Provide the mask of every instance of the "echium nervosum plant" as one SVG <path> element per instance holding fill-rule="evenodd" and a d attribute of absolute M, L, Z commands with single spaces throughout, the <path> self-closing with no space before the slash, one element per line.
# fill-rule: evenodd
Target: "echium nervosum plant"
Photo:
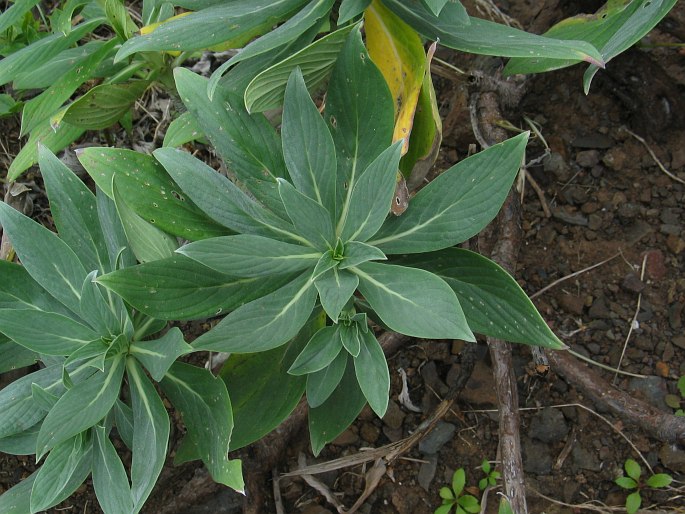
<path fill-rule="evenodd" d="M 96 195 L 47 149 L 41 147 L 39 161 L 59 236 L 0 201 L 0 222 L 22 265 L 0 259 L 0 373 L 32 366 L 0 391 L 0 452 L 21 455 L 35 455 L 41 465 L 37 471 L 0 496 L 0 512 L 17 514 L 41 512 L 66 499 L 90 476 L 101 507 L 107 513 L 139 513 L 156 482 L 166 458 L 170 429 L 169 415 L 149 376 L 156 381 L 185 421 L 188 440 L 216 480 L 242 490 L 240 462 L 227 460 L 228 443 L 232 426 L 232 416 L 225 384 L 205 369 L 174 361 L 192 350 L 177 327 L 166 330 L 167 323 L 132 310 L 119 296 L 96 283 L 97 276 L 136 264 L 126 235 L 136 224 L 129 215 L 126 229 L 118 219 L 126 205 L 118 205 L 100 192 Z M 109 437 L 114 431 L 131 452 L 129 474 Z"/>
<path fill-rule="evenodd" d="M 163 318 L 205 317 L 228 312 L 225 317 L 191 344 L 196 349 L 231 353 L 222 373 L 232 399 L 235 424 L 230 448 L 237 448 L 261 437 L 286 417 L 306 390 L 312 446 L 316 454 L 350 424 L 367 402 L 380 417 L 387 409 L 390 377 L 382 349 L 367 321 L 419 338 L 475 340 L 474 332 L 554 348 L 563 348 L 513 279 L 492 261 L 454 246 L 479 232 L 498 212 L 521 165 L 528 136 L 526 132 L 460 162 L 417 192 L 403 216 L 388 216 L 395 189 L 401 143 L 392 144 L 393 103 L 384 79 L 367 54 L 357 27 L 344 44 L 330 78 L 323 115 L 319 112 L 297 67 L 290 72 L 285 91 L 280 136 L 262 114 L 248 114 L 241 98 L 219 88 L 211 100 L 206 96 L 207 80 L 181 68 L 175 71 L 176 84 L 182 99 L 241 187 L 184 151 L 164 147 L 154 152 L 154 159 L 134 152 L 89 148 L 81 156 L 81 161 L 96 181 L 118 176 L 140 214 L 165 230 L 184 236 L 183 212 L 205 211 L 208 233 L 219 223 L 227 235 L 201 238 L 180 247 L 173 257 L 114 272 L 97 280 L 143 311 Z"/>

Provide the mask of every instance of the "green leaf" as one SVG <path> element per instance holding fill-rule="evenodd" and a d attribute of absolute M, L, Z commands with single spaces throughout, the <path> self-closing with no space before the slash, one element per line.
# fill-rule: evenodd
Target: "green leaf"
<path fill-rule="evenodd" d="M 331 395 L 321 405 L 309 410 L 309 429 L 313 455 L 318 455 L 325 445 L 332 441 L 350 425 L 357 417 L 366 403 L 366 400 L 358 384 L 352 365 L 347 365 L 342 379 Z"/>
<path fill-rule="evenodd" d="M 646 484 L 648 487 L 655 488 L 661 488 L 668 487 L 674 479 L 669 475 L 664 473 L 660 473 L 651 476 L 647 479 Z"/>
<path fill-rule="evenodd" d="M 479 502 L 474 496 L 470 495 L 464 495 L 458 498 L 458 503 L 466 512 L 471 513 L 477 514 L 481 511 Z"/>
<path fill-rule="evenodd" d="M 96 199 L 98 216 L 109 255 L 109 269 L 113 270 L 132 266 L 136 264 L 135 257 L 129 247 L 123 227 L 116 211 L 116 207 L 114 203 L 100 188 L 96 186 Z M 124 312 L 121 313 L 120 319 L 124 317 Z"/>
<path fill-rule="evenodd" d="M 30 502 L 31 490 L 34 482 L 37 475 L 36 471 L 0 496 L 0 512 L 8 514 L 25 514 L 30 512 Z"/>
<path fill-rule="evenodd" d="M 635 514 L 639 509 L 641 505 L 642 501 L 639 490 L 628 495 L 626 499 L 626 510 L 627 514 Z"/>
<path fill-rule="evenodd" d="M 368 6 L 371 2 L 371 0 L 342 0 L 338 13 L 338 24 L 341 25 L 349 21 L 362 13 Z"/>
<path fill-rule="evenodd" d="M 677 383 L 677 387 L 681 397 L 685 398 L 685 374 L 678 379 Z"/>
<path fill-rule="evenodd" d="M 101 336 L 116 336 L 122 329 L 125 324 L 125 320 L 117 317 L 117 314 L 122 315 L 126 318 L 125 309 L 120 298 L 109 295 L 110 303 L 107 303 L 98 284 L 94 282 L 97 275 L 97 271 L 93 271 L 86 278 L 82 286 L 80 312 L 83 319 Z M 116 315 L 114 310 L 118 311 Z"/>
<path fill-rule="evenodd" d="M 29 12 L 40 0 L 16 0 L 13 4 L 6 8 L 0 16 L 0 32 L 4 32 L 13 25 L 21 21 L 25 14 Z"/>
<path fill-rule="evenodd" d="M 134 506 L 133 512 L 138 512 L 149 495 L 164 465 L 168 444 L 170 427 L 168 415 L 160 397 L 136 360 L 129 357 L 126 361 L 127 374 L 132 401 L 133 419 L 133 450 L 131 469 L 131 490 Z"/>
<path fill-rule="evenodd" d="M 188 153 L 172 149 L 155 150 L 155 156 L 187 195 L 200 206 L 209 217 L 224 226 L 237 232 L 267 236 L 279 239 L 286 238 L 292 240 L 297 237 L 293 234 L 294 228 L 288 223 L 277 217 L 251 198 L 231 181 Z"/>
<path fill-rule="evenodd" d="M 466 477 L 465 472 L 463 468 L 458 468 L 454 473 L 452 479 L 452 489 L 457 497 L 462 493 L 465 485 Z"/>
<path fill-rule="evenodd" d="M 207 370 L 179 362 L 174 364 L 160 383 L 162 389 L 182 416 L 190 438 L 213 479 L 240 492 L 244 490 L 240 461 L 230 461 L 227 456 L 233 423 L 231 404 L 225 384 L 220 378 L 215 377 Z"/>
<path fill-rule="evenodd" d="M 344 347 L 351 356 L 356 358 L 359 354 L 361 350 L 362 342 L 359 327 L 355 322 L 355 324 L 349 325 L 343 324 L 340 331 L 341 333 L 341 339 Z"/>
<path fill-rule="evenodd" d="M 101 130 L 109 127 L 121 119 L 133 106 L 149 85 L 149 81 L 137 80 L 118 84 L 101 84 L 92 88 L 86 93 L 68 106 L 60 120 L 68 123 L 74 126 L 89 130 Z"/>
<path fill-rule="evenodd" d="M 338 227 L 342 241 L 366 241 L 378 232 L 390 210 L 391 203 L 395 192 L 397 171 L 401 154 L 402 141 L 398 141 L 390 147 L 383 151 L 368 167 L 354 184 L 351 195 L 343 208 Z"/>
<path fill-rule="evenodd" d="M 638 463 L 634 460 L 629 458 L 624 462 L 624 467 L 628 476 L 637 482 L 639 482 L 640 477 L 642 471 Z"/>
<path fill-rule="evenodd" d="M 337 356 L 340 352 L 342 348 L 338 326 L 328 326 L 322 328 L 314 334 L 288 370 L 288 373 L 295 375 L 304 375 L 318 371 L 328 366 Z"/>
<path fill-rule="evenodd" d="M 274 50 L 295 40 L 304 33 L 321 22 L 324 17 L 328 16 L 335 0 L 313 0 L 304 8 L 281 25 L 253 41 L 214 71 L 207 86 L 210 99 L 213 95 L 217 84 L 226 71 L 237 63 Z"/>
<path fill-rule="evenodd" d="M 226 41 L 254 35 L 254 30 L 266 26 L 270 27 L 292 14 L 304 4 L 305 0 L 237 0 L 226 4 L 220 3 L 185 16 L 162 24 L 149 34 L 135 37 L 126 41 L 117 54 L 115 60 L 121 60 L 133 53 L 164 50 L 175 51 L 187 51 L 207 48 Z"/>
<path fill-rule="evenodd" d="M 258 74 L 248 85 L 244 94 L 244 102 L 249 113 L 261 112 L 271 109 L 280 107 L 283 103 L 284 94 L 287 82 L 292 71 L 296 68 L 300 68 L 308 89 L 313 90 L 325 80 L 336 61 L 339 53 L 349 33 L 356 26 L 346 26 L 328 34 Z"/>
<path fill-rule="evenodd" d="M 190 319 L 211 317 L 234 309 L 244 303 L 268 294 L 289 281 L 293 277 L 287 276 L 259 278 L 235 278 L 219 273 L 188 258 L 179 255 L 171 258 L 152 262 L 114 272 L 98 278 L 97 282 L 114 291 L 137 309 L 153 317 L 163 319 Z"/>
<path fill-rule="evenodd" d="M 0 438 L 0 452 L 15 455 L 33 455 L 35 452 L 37 438 L 40 425 L 38 424 L 20 433 L 13 436 L 9 436 L 4 438 Z"/>
<path fill-rule="evenodd" d="M 339 269 L 346 269 L 371 260 L 386 260 L 387 258 L 383 252 L 377 248 L 358 241 L 348 241 L 344 247 L 344 258 L 339 264 Z"/>
<path fill-rule="evenodd" d="M 0 373 L 4 373 L 13 370 L 18 369 L 32 365 L 39 360 L 39 355 L 12 341 L 6 339 L 0 335 Z"/>
<path fill-rule="evenodd" d="M 202 350 L 247 353 L 263 351 L 277 347 L 294 337 L 307 320 L 312 312 L 316 296 L 316 290 L 308 273 L 306 272 L 288 284 L 267 295 L 245 304 L 230 313 L 208 332 L 196 339 L 193 343 L 194 348 Z"/>
<path fill-rule="evenodd" d="M 353 295 L 359 283 L 358 277 L 352 273 L 335 267 L 318 276 L 314 283 L 318 292 L 321 303 L 324 309 L 333 322 L 337 323 L 339 315 L 345 305 Z"/>
<path fill-rule="evenodd" d="M 413 268 L 368 262 L 350 269 L 360 277 L 359 289 L 374 310 L 385 324 L 395 331 L 416 337 L 442 339 L 462 339 L 468 341 L 476 341 L 469 328 L 456 296 L 450 287 L 442 280 L 433 274 L 425 271 Z"/>
<path fill-rule="evenodd" d="M 386 6 L 426 38 L 434 41 L 439 40 L 441 45 L 461 51 L 478 54 L 508 57 L 547 57 L 559 59 L 577 59 L 599 64 L 603 64 L 602 56 L 592 45 L 583 41 L 564 41 L 540 36 L 497 23 L 473 17 L 462 18 L 463 6 L 457 3 L 447 3 L 439 18 L 416 1 L 398 0 L 383 0 Z"/>
<path fill-rule="evenodd" d="M 260 236 L 243 234 L 208 239 L 189 244 L 179 248 L 177 252 L 190 258 L 221 273 L 237 277 L 256 277 L 296 272 L 313 267 L 322 254 L 309 247 L 282 242 Z"/>
<path fill-rule="evenodd" d="M 124 466 L 106 432 L 105 428 L 101 426 L 95 426 L 93 431 L 95 435 L 93 454 L 93 467 L 92 471 L 93 485 L 101 508 L 108 514 L 130 514 L 133 510 L 133 501 L 127 475 Z"/>
<path fill-rule="evenodd" d="M 287 213 L 294 225 L 298 234 L 304 238 L 303 242 L 308 242 L 321 251 L 326 251 L 335 245 L 334 230 L 329 212 L 319 203 L 300 192 L 286 180 L 279 178 L 278 183 L 279 192 Z"/>
<path fill-rule="evenodd" d="M 35 384 L 32 384 L 32 396 L 36 404 L 41 408 L 47 411 L 53 408 L 57 401 L 58 397 L 50 393 L 41 387 Z"/>
<path fill-rule="evenodd" d="M 196 118 L 190 112 L 186 111 L 171 122 L 167 128 L 163 141 L 163 147 L 179 147 L 187 143 L 205 137 Z"/>
<path fill-rule="evenodd" d="M 83 346 L 69 355 L 69 356 L 64 362 L 64 366 L 88 359 L 88 365 L 92 366 L 101 371 L 104 371 L 105 359 L 110 347 L 103 339 L 97 339 Z"/>
<path fill-rule="evenodd" d="M 455 292 L 466 317 L 467 322 L 472 331 L 508 341 L 560 349 L 566 346 L 556 337 L 528 297 L 512 276 L 494 262 L 476 253 L 457 248 L 449 248 L 436 252 L 404 257 L 392 262 L 404 265 L 425 269 L 443 279 Z"/>
<path fill-rule="evenodd" d="M 58 302 L 33 280 L 24 266 L 9 262 L 4 260 L 0 260 L 0 295 L 0 308 L 5 309 L 33 309 L 66 314 L 70 312 L 63 305 Z"/>
<path fill-rule="evenodd" d="M 115 423 L 116 430 L 124 443 L 130 450 L 133 446 L 133 435 L 134 431 L 133 422 L 133 413 L 131 407 L 119 400 L 117 400 L 114 407 Z"/>
<path fill-rule="evenodd" d="M 105 0 L 104 9 L 111 26 L 114 30 L 121 40 L 125 41 L 130 38 L 137 29 L 136 25 L 131 18 L 124 4 L 121 0 Z"/>
<path fill-rule="evenodd" d="M 455 499 L 454 494 L 450 488 L 446 487 L 441 487 L 439 493 L 440 497 L 444 500 L 451 500 Z"/>
<path fill-rule="evenodd" d="M 444 7 L 448 0 L 422 0 L 423 4 L 430 9 L 435 16 L 439 16 L 441 11 Z"/>
<path fill-rule="evenodd" d="M 84 430 L 93 426 L 108 414 L 116 400 L 120 390 L 124 367 L 124 359 L 118 356 L 112 359 L 106 367 L 105 372 L 96 372 L 89 378 L 76 384 L 63 395 L 52 410 L 47 414 L 40 431 L 38 438 L 36 455 L 39 459 L 49 450 L 64 441 Z"/>
<path fill-rule="evenodd" d="M 331 363 L 325 368 L 317 372 L 311 373 L 307 375 L 306 389 L 307 393 L 307 400 L 310 407 L 318 407 L 324 403 L 331 395 L 341 381 L 348 363 L 348 353 L 342 350 Z"/>
<path fill-rule="evenodd" d="M 439 507 L 435 510 L 434 514 L 450 514 L 451 511 L 453 506 L 453 503 L 449 503 Z"/>
<path fill-rule="evenodd" d="M 466 240 L 479 232 L 495 217 L 505 199 L 521 165 L 528 136 L 527 132 L 501 143 L 490 147 L 450 168 L 417 193 L 406 212 L 401 217 L 389 217 L 369 244 L 377 246 L 387 254 L 406 253 L 420 253 L 449 247 Z"/>
<path fill-rule="evenodd" d="M 362 339 L 359 353 L 354 360 L 355 373 L 360 387 L 373 411 L 380 417 L 384 416 L 388 406 L 390 386 L 390 378 L 387 364 L 383 350 L 372 332 L 357 331 Z"/>
<path fill-rule="evenodd" d="M 172 327 L 165 335 L 158 339 L 145 341 L 137 341 L 131 344 L 129 353 L 142 363 L 155 381 L 161 381 L 176 359 L 181 356 L 191 352 L 192 348 L 184 341 L 183 334 L 178 327 Z"/>
<path fill-rule="evenodd" d="M 0 309 L 0 330 L 17 343 L 33 351 L 47 355 L 66 356 L 93 340 L 99 339 L 99 335 L 88 327 L 63 315 L 31 309 Z"/>
<path fill-rule="evenodd" d="M 176 238 L 164 232 L 153 224 L 154 219 L 149 222 L 136 214 L 119 190 L 116 175 L 113 179 L 112 190 L 113 198 L 127 238 L 138 261 L 142 263 L 164 259 L 172 256 L 178 245 Z"/>
<path fill-rule="evenodd" d="M 23 215 L 5 203 L 0 202 L 0 222 L 11 241 L 23 265 L 36 282 L 63 304 L 75 313 L 80 313 L 80 294 L 82 285 L 87 273 L 74 252 L 58 236 L 39 224 Z"/>
<path fill-rule="evenodd" d="M 43 511 L 58 503 L 70 495 L 83 483 L 90 472 L 92 459 L 92 442 L 85 440 L 84 434 L 77 434 L 55 447 L 50 453 L 45 462 L 38 471 L 31 492 L 30 504 L 31 512 Z"/>
<path fill-rule="evenodd" d="M 87 270 L 99 270 L 104 273 L 111 270 L 104 236 L 99 222 L 95 197 L 84 183 L 48 149 L 39 144 L 38 153 L 38 160 L 45 183 L 53 218 L 61 239 L 72 249 Z"/>
<path fill-rule="evenodd" d="M 101 190 L 113 199 L 112 178 L 115 177 L 121 195 L 137 214 L 163 231 L 190 240 L 194 240 L 226 234 L 226 230 L 209 219 L 196 204 L 185 195 L 174 181 L 170 179 L 164 168 L 151 156 L 125 149 L 111 148 L 86 148 L 79 152 L 78 159 Z"/>

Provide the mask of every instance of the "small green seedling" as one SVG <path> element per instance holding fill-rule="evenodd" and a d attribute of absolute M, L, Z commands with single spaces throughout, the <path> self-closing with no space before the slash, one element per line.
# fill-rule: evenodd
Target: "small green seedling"
<path fill-rule="evenodd" d="M 632 492 L 626 497 L 626 510 L 628 514 L 634 514 L 640 508 L 642 501 L 640 492 L 644 487 L 655 488 L 664 488 L 669 486 L 672 481 L 672 477 L 664 473 L 655 474 L 650 477 L 643 483 L 640 481 L 642 470 L 638 463 L 632 459 L 626 459 L 624 466 L 627 476 L 618 477 L 614 482 L 622 488 Z"/>
<path fill-rule="evenodd" d="M 463 494 L 466 478 L 465 472 L 463 468 L 459 468 L 454 473 L 452 479 L 452 487 L 442 487 L 440 490 L 440 496 L 443 500 L 443 504 L 435 510 L 434 514 L 449 514 L 454 511 L 457 514 L 476 513 L 480 512 L 480 505 L 477 498 L 468 494 Z"/>
<path fill-rule="evenodd" d="M 685 374 L 678 379 L 677 386 L 679 395 L 673 394 L 667 394 L 665 400 L 667 405 L 675 410 L 674 415 L 677 416 L 685 416 L 685 409 L 682 407 L 685 403 Z"/>
<path fill-rule="evenodd" d="M 480 480 L 478 484 L 480 490 L 483 491 L 488 487 L 492 487 L 496 485 L 496 481 L 501 478 L 501 473 L 492 468 L 488 460 L 483 460 L 481 467 L 482 470 L 485 475 L 485 477 Z"/>

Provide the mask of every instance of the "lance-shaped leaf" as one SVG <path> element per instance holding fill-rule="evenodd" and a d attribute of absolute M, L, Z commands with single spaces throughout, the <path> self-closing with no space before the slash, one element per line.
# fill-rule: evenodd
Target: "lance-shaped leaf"
<path fill-rule="evenodd" d="M 97 271 L 93 271 L 85 279 L 82 287 L 81 296 L 81 307 L 80 312 L 81 316 L 95 331 L 98 335 L 105 336 L 115 336 L 121 331 L 123 324 L 123 306 L 120 298 L 113 298 L 110 294 L 108 299 L 116 305 L 110 305 L 103 295 L 99 285 L 94 282 L 97 275 Z"/>
<path fill-rule="evenodd" d="M 556 337 L 517 282 L 504 270 L 491 260 L 470 251 L 457 248 L 450 248 L 434 253 L 404 257 L 396 261 L 403 265 L 422 268 L 434 273 L 450 285 L 457 295 L 469 325 L 474 332 L 509 341 L 558 349 L 564 348 L 563 343 Z"/>
<path fill-rule="evenodd" d="M 9 237 L 23 265 L 36 282 L 63 304 L 75 313 L 80 312 L 80 294 L 82 285 L 87 273 L 74 252 L 58 236 L 39 224 L 23 215 L 5 203 L 0 201 L 0 222 L 5 232 Z"/>
<path fill-rule="evenodd" d="M 292 71 L 297 67 L 301 69 L 307 88 L 312 91 L 327 78 L 348 35 L 355 26 L 346 26 L 339 29 L 315 41 L 306 47 L 261 72 L 250 82 L 245 90 L 244 97 L 245 106 L 249 112 L 260 112 L 279 107 L 283 104 L 284 93 L 288 79 Z"/>
<path fill-rule="evenodd" d="M 120 390 L 124 367 L 124 359 L 119 356 L 112 359 L 109 363 L 104 372 L 97 372 L 87 379 L 76 384 L 63 395 L 52 410 L 47 415 L 42 425 L 38 438 L 36 455 L 39 459 L 49 450 L 58 444 L 91 427 L 105 417 L 115 403 Z"/>
<path fill-rule="evenodd" d="M 40 0 L 18 0 L 10 6 L 6 8 L 4 12 L 0 16 L 0 32 L 5 32 L 10 27 L 21 20 L 21 18 L 35 6 Z"/>
<path fill-rule="evenodd" d="M 160 473 L 165 461 L 170 431 L 169 418 L 163 403 L 157 392 L 138 363 L 134 358 L 127 358 L 126 363 L 127 374 L 132 402 L 133 418 L 133 449 L 131 469 L 131 490 L 134 506 L 133 512 L 138 512 L 149 495 Z"/>
<path fill-rule="evenodd" d="M 325 119 L 329 126 L 336 148 L 338 171 L 336 189 L 338 210 L 348 203 L 355 184 L 361 174 L 391 143 L 393 127 L 393 102 L 388 88 L 382 75 L 370 58 L 361 40 L 360 29 L 356 27 L 347 39 L 334 68 L 326 102 Z"/>
<path fill-rule="evenodd" d="M 38 433 L 40 426 L 37 424 L 23 432 L 20 433 L 13 436 L 9 436 L 4 438 L 0 438 L 0 452 L 6 453 L 12 455 L 34 455 Z"/>
<path fill-rule="evenodd" d="M 186 111 L 171 122 L 168 127 L 164 136 L 162 147 L 179 147 L 189 142 L 205 137 L 195 117 L 190 112 Z"/>
<path fill-rule="evenodd" d="M 456 11 L 464 12 L 462 4 L 450 2 L 445 5 L 438 18 L 417 0 L 383 0 L 384 4 L 399 17 L 425 37 L 434 41 L 439 40 L 441 45 L 466 52 L 487 55 L 530 58 L 547 57 L 558 59 L 577 59 L 604 66 L 604 62 L 600 53 L 595 47 L 585 41 L 565 41 L 539 36 L 501 24 L 473 17 L 465 21 Z"/>
<path fill-rule="evenodd" d="M 329 365 L 336 357 L 342 348 L 338 326 L 328 326 L 322 328 L 314 334 L 288 370 L 288 373 L 295 375 L 303 375 L 321 370 Z"/>
<path fill-rule="evenodd" d="M 194 240 L 226 234 L 226 230 L 207 217 L 202 211 L 181 189 L 169 176 L 161 165 L 151 156 L 125 149 L 109 148 L 86 148 L 79 152 L 78 159 L 101 190 L 113 199 L 112 180 L 116 176 L 117 187 L 123 198 L 138 215 L 165 232 L 190 240 Z"/>
<path fill-rule="evenodd" d="M 355 373 L 360 387 L 371 407 L 380 418 L 384 416 L 388 406 L 390 386 L 390 378 L 387 364 L 383 350 L 371 331 L 364 332 L 360 330 L 359 335 L 361 339 L 361 347 L 358 355 L 354 360 Z"/>
<path fill-rule="evenodd" d="M 121 48 L 115 59 L 120 60 L 136 52 L 165 50 L 176 51 L 186 51 L 207 48 L 229 40 L 253 36 L 255 29 L 274 26 L 282 19 L 286 18 L 304 5 L 307 0 L 237 0 L 227 4 L 221 3 L 198 11 L 162 24 L 150 33 L 129 39 Z"/>
<path fill-rule="evenodd" d="M 0 373 L 22 368 L 36 363 L 39 359 L 39 354 L 13 342 L 0 335 Z M 0 451 L 5 451 L 1 449 Z"/>
<path fill-rule="evenodd" d="M 320 371 L 308 374 L 306 386 L 307 396 L 307 401 L 310 407 L 314 408 L 320 406 L 329 398 L 340 382 L 344 374 L 348 361 L 348 353 L 342 350 L 329 365 Z"/>
<path fill-rule="evenodd" d="M 31 350 L 46 355 L 66 356 L 93 340 L 99 339 L 99 335 L 90 328 L 68 317 L 54 313 L 31 309 L 0 309 L 0 330 L 14 341 Z"/>
<path fill-rule="evenodd" d="M 174 257 L 120 270 L 98 278 L 97 282 L 114 291 L 137 309 L 153 317 L 164 319 L 190 319 L 211 317 L 232 310 L 246 302 L 270 293 L 290 280 L 291 276 L 260 278 L 236 278 L 219 273 L 188 258 L 179 255 Z"/>
<path fill-rule="evenodd" d="M 106 244 L 109 257 L 110 271 L 119 268 L 124 268 L 135 265 L 136 261 L 125 235 L 123 227 L 116 211 L 116 207 L 113 201 L 97 186 L 96 199 L 98 216 Z M 122 311 L 120 319 L 124 318 Z"/>
<path fill-rule="evenodd" d="M 406 253 L 417 253 L 449 247 L 466 240 L 479 232 L 496 216 L 520 168 L 529 134 L 525 133 L 491 147 L 462 161 L 443 173 L 417 194 L 402 217 L 389 217 L 379 231 L 368 244 L 377 246 L 387 254 Z"/>
<path fill-rule="evenodd" d="M 32 512 L 40 512 L 59 502 L 62 497 L 70 495 L 85 479 L 91 467 L 92 441 L 86 439 L 85 434 L 78 434 L 57 445 L 50 453 L 45 462 L 38 471 L 37 475 L 32 487 L 30 504 Z"/>
<path fill-rule="evenodd" d="M 233 423 L 231 404 L 225 384 L 221 379 L 212 375 L 208 370 L 179 362 L 174 364 L 160 383 L 162 389 L 182 416 L 190 437 L 199 456 L 205 464 L 213 479 L 240 492 L 244 491 L 240 460 L 228 460 L 228 451 Z"/>
<path fill-rule="evenodd" d="M 309 247 L 287 243 L 259 236 L 240 234 L 240 235 L 212 238 L 185 245 L 176 251 L 219 272 L 236 277 L 257 277 L 296 272 L 315 266 L 322 254 Z"/>
<path fill-rule="evenodd" d="M 345 324 L 341 327 L 341 338 L 343 345 L 349 354 L 353 357 L 357 357 L 359 354 L 361 346 L 360 331 L 357 323 L 353 323 L 349 325 Z"/>
<path fill-rule="evenodd" d="M 341 25 L 349 21 L 355 17 L 363 13 L 364 10 L 368 7 L 372 0 L 342 0 L 338 12 L 338 24 Z"/>
<path fill-rule="evenodd" d="M 340 236 L 343 241 L 366 241 L 379 230 L 389 212 L 395 189 L 397 171 L 400 159 L 402 143 L 398 141 L 392 146 L 383 151 L 368 167 L 361 175 L 354 185 L 351 196 L 343 207 L 339 223 Z"/>
<path fill-rule="evenodd" d="M 344 258 L 339 264 L 339 269 L 345 269 L 372 260 L 386 260 L 387 258 L 383 252 L 377 248 L 358 241 L 349 241 L 344 248 Z"/>
<path fill-rule="evenodd" d="M 211 98 L 220 79 L 229 68 L 240 62 L 276 49 L 293 41 L 306 31 L 320 23 L 322 19 L 328 15 L 334 4 L 334 0 L 312 0 L 308 5 L 281 25 L 250 43 L 213 72 L 208 85 L 208 93 Z"/>
<path fill-rule="evenodd" d="M 305 244 L 310 244 L 321 251 L 325 251 L 334 246 L 335 239 L 333 225 L 329 213 L 323 206 L 297 190 L 293 185 L 283 179 L 278 179 L 279 192 L 287 213 L 296 229 L 301 241 Z"/>
<path fill-rule="evenodd" d="M 318 203 L 331 213 L 335 212 L 336 195 L 335 190 L 336 161 L 335 148 L 329 131 L 322 117 L 308 93 L 301 71 L 298 67 L 290 76 L 286 89 L 281 132 L 284 158 L 294 186 L 302 193 Z"/>
<path fill-rule="evenodd" d="M 37 474 L 37 470 L 31 475 L 12 487 L 7 491 L 0 495 L 0 511 L 10 514 L 18 514 L 30 512 L 30 493 Z"/>
<path fill-rule="evenodd" d="M 133 503 L 130 486 L 124 466 L 106 432 L 104 427 L 97 426 L 93 430 L 94 434 L 92 475 L 94 488 L 100 505 L 106 514 L 130 514 L 133 510 Z"/>
<path fill-rule="evenodd" d="M 65 314 L 70 313 L 63 305 L 58 302 L 41 287 L 36 282 L 29 274 L 24 266 L 9 262 L 4 260 L 0 260 L 0 276 L 2 276 L 2 281 L 0 281 L 0 309 L 32 309 Z"/>
<path fill-rule="evenodd" d="M 437 16 L 439 16 L 442 10 L 449 0 L 422 0 L 424 4 L 431 10 L 431 12 Z"/>
<path fill-rule="evenodd" d="M 196 339 L 192 344 L 196 349 L 242 353 L 247 353 L 263 351 L 282 345 L 296 335 L 305 323 L 313 310 L 316 294 L 309 272 L 306 272 L 287 285 L 269 294 L 240 307 L 225 317 L 213 329 Z"/>
<path fill-rule="evenodd" d="M 137 341 L 131 344 L 129 353 L 142 363 L 155 381 L 160 381 L 177 358 L 192 351 L 192 348 L 184 341 L 183 334 L 177 327 L 173 327 L 163 336 L 155 340 L 141 341 Z"/>
<path fill-rule="evenodd" d="M 315 285 L 319 295 L 322 306 L 333 322 L 337 323 L 339 315 L 346 303 L 350 300 L 356 289 L 359 281 L 357 276 L 345 270 L 339 270 L 336 266 L 318 276 L 315 281 Z"/>
<path fill-rule="evenodd" d="M 420 269 L 368 262 L 350 269 L 360 277 L 359 289 L 381 320 L 393 330 L 416 337 L 442 339 L 460 339 L 471 341 L 475 339 L 468 325 L 456 296 L 450 287 L 442 280 L 433 274 Z"/>

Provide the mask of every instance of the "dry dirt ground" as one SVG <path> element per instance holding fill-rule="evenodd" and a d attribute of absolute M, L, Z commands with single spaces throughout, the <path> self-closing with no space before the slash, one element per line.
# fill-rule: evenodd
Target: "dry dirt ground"
<path fill-rule="evenodd" d="M 600 72 L 588 97 L 582 91 L 580 66 L 529 79 L 525 96 L 507 116 L 512 125 L 529 128 L 523 117 L 533 121 L 549 147 L 549 155 L 527 169 L 541 191 L 540 195 L 527 182 L 522 192 L 524 238 L 515 276 L 530 295 L 561 279 L 566 279 L 533 299 L 550 326 L 572 350 L 603 365 L 641 376 L 637 377 L 602 371 L 605 380 L 665 411 L 673 412 L 679 399 L 675 381 L 685 373 L 685 206 L 685 52 L 679 47 L 650 45 L 685 42 L 685 5 L 681 3 L 645 41 L 645 47 L 629 51 Z M 643 490 L 643 504 L 670 512 L 685 512 L 685 449 L 651 439 L 579 394 L 571 383 L 555 374 L 536 371 L 527 346 L 513 349 L 522 419 L 521 435 L 530 513 L 576 513 L 592 508 L 604 513 L 624 504 L 626 493 L 613 483 L 627 458 L 649 463 L 655 472 L 669 473 L 677 481 L 669 491 Z M 392 465 L 358 512 L 380 514 L 429 514 L 440 504 L 438 488 L 449 483 L 454 469 L 465 468 L 469 493 L 481 497 L 477 484 L 483 475 L 479 467 L 484 458 L 497 464 L 498 425 L 490 359 L 485 345 L 480 343 L 475 371 L 455 405 L 425 440 Z M 315 460 L 309 452 L 306 430 L 293 441 L 277 470 L 282 473 L 298 468 L 298 456 L 304 451 L 308 463 L 322 462 L 393 442 L 410 435 L 444 395 L 460 371 L 460 342 L 416 340 L 388 359 L 393 378 L 392 399 L 387 416 L 381 421 L 368 410 Z M 474 140 L 463 102 L 469 87 L 464 80 L 440 78 L 437 85 L 447 129 L 438 165 L 445 169 L 464 156 Z M 523 25 L 539 31 L 564 15 L 598 8 L 598 2 L 573 2 L 512 0 L 500 6 Z M 286 513 L 324 514 L 335 511 L 320 492 L 299 478 L 280 478 L 281 501 Z M 365 469 L 358 465 L 318 477 L 343 505 L 350 507 L 363 490 Z M 193 475 L 187 467 L 183 475 L 167 469 L 147 513 L 162 512 L 164 500 Z M 31 471 L 32 458 L 0 457 L 0 492 Z M 241 513 L 241 500 L 231 493 L 223 492 L 184 512 Z M 88 485 L 53 512 L 99 513 Z M 445 52 L 439 56 L 467 70 L 478 66 L 482 61 Z M 540 139 L 529 150 L 528 160 L 533 162 L 546 151 Z M 402 389 L 402 372 L 406 375 L 410 402 L 397 399 Z M 494 512 L 498 487 L 488 492 L 489 507 L 483 512 Z M 275 513 L 275 504 L 263 509 Z"/>

